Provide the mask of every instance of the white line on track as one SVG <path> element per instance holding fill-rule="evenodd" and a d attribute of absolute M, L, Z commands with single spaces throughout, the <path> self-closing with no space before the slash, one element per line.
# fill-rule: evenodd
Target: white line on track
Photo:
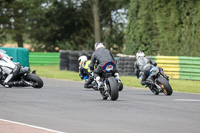
<path fill-rule="evenodd" d="M 182 101 L 195 102 L 200 102 L 200 99 L 173 99 L 176 101 Z"/>
<path fill-rule="evenodd" d="M 34 128 L 43 130 L 52 132 L 57 133 L 66 133 L 68 132 L 63 132 L 50 129 L 37 126 L 27 124 L 13 121 L 2 119 L 0 119 L 0 121 L 8 122 L 20 125 L 25 126 L 26 126 Z"/>

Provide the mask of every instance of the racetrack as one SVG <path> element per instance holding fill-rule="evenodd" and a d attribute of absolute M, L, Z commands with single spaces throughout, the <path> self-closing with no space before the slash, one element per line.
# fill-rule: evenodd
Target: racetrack
<path fill-rule="evenodd" d="M 0 87 L 0 119 L 4 119 L 28 124 L 64 132 L 69 133 L 200 133 L 200 95 L 198 94 L 179 93 L 175 92 L 170 96 L 166 96 L 163 94 L 156 96 L 152 94 L 149 90 L 145 90 L 127 87 L 121 92 L 117 101 L 103 101 L 99 92 L 83 88 L 83 82 L 79 82 L 44 78 L 44 86 L 42 89 L 24 88 L 8 88 Z"/>

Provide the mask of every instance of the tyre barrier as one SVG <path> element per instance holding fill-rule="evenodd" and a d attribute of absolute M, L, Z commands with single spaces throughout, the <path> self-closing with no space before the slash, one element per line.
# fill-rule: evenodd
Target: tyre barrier
<path fill-rule="evenodd" d="M 91 59 L 92 51 L 75 51 L 65 50 L 61 50 L 59 51 L 60 55 L 60 70 L 66 70 L 78 72 L 79 71 L 78 66 L 79 68 L 78 61 L 79 56 L 84 55 L 88 57 L 88 59 Z"/>
<path fill-rule="evenodd" d="M 70 51 L 68 50 L 61 50 L 59 51 L 60 55 L 60 70 L 68 70 L 69 68 L 69 55 Z"/>
<path fill-rule="evenodd" d="M 118 70 L 120 73 L 120 75 L 127 76 L 134 76 L 135 75 L 134 72 L 134 66 L 135 58 L 133 57 L 118 57 L 117 66 L 118 64 Z"/>
<path fill-rule="evenodd" d="M 83 55 L 87 56 L 90 61 L 93 51 L 75 51 L 65 50 L 61 50 L 59 51 L 60 55 L 60 70 L 66 70 L 78 72 L 79 71 L 78 67 L 78 60 L 79 56 Z M 135 57 L 115 57 L 115 60 L 117 64 L 117 68 L 120 73 L 120 75 L 127 76 L 134 76 L 134 65 Z"/>
<path fill-rule="evenodd" d="M 69 71 L 73 71 L 78 72 L 78 66 L 79 68 L 78 64 L 78 60 L 79 56 L 80 55 L 78 51 L 72 51 L 74 52 L 70 52 L 69 55 Z"/>

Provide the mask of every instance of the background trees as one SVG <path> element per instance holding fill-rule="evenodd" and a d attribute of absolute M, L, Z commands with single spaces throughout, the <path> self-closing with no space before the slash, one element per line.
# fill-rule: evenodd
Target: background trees
<path fill-rule="evenodd" d="M 146 0 L 142 1 L 138 0 L 131 0 L 129 10 L 129 22 L 127 27 L 126 36 L 127 41 L 126 42 L 126 53 L 131 54 L 135 54 L 139 50 L 145 51 L 148 55 L 158 55 L 158 54 L 162 55 L 193 56 L 200 56 L 199 49 L 200 51 L 200 44 L 199 46 L 200 38 L 199 34 L 200 30 L 200 1 L 198 0 Z"/>
<path fill-rule="evenodd" d="M 149 55 L 161 55 L 200 56 L 200 44 L 199 46 L 200 38 L 199 34 L 200 32 L 200 0 L 42 0 L 38 1 L 34 0 L 0 0 L 0 44 L 1 46 L 10 39 L 16 41 L 19 47 L 23 47 L 24 41 L 29 41 L 33 46 L 35 51 L 58 51 L 59 49 L 82 50 L 93 50 L 96 41 L 103 41 L 108 49 L 114 49 L 114 52 L 124 52 L 127 54 L 134 54 L 140 50 Z M 128 21 L 125 19 L 128 13 Z"/>
<path fill-rule="evenodd" d="M 42 0 L 38 1 L 32 0 L 2 0 L 0 3 L 1 8 L 0 15 L 1 19 L 3 16 L 4 18 L 0 20 L 0 26 L 1 24 L 0 31 L 1 34 L 0 39 L 1 43 L 5 42 L 3 38 L 4 33 L 12 35 L 12 39 L 17 41 L 19 47 L 23 47 L 23 42 L 27 40 L 31 41 L 33 45 L 35 51 L 56 51 L 60 48 L 61 49 L 82 50 L 94 50 L 94 43 L 97 41 L 103 41 L 107 46 L 108 49 L 116 45 L 119 51 L 123 47 L 124 27 L 124 21 L 115 19 L 122 14 L 117 10 L 124 8 L 125 11 L 128 7 L 129 0 L 87 0 Z M 23 39 L 24 36 L 26 39 Z"/>

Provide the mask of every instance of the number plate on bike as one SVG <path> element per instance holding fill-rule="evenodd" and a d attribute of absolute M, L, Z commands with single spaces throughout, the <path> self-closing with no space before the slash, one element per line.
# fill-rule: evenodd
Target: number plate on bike
<path fill-rule="evenodd" d="M 116 66 L 115 62 L 111 61 L 108 62 L 101 67 L 104 72 L 110 72 L 114 70 Z"/>

